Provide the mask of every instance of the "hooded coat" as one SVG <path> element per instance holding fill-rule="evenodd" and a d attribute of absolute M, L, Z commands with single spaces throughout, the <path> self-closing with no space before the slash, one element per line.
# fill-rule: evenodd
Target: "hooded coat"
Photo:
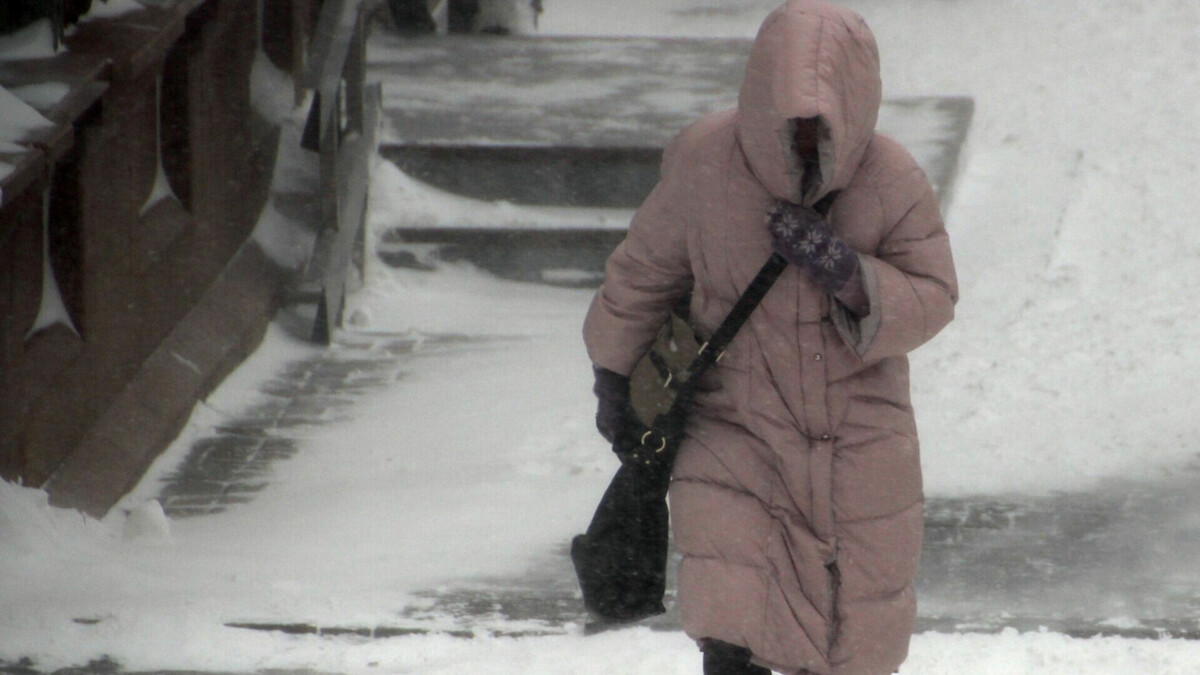
<path fill-rule="evenodd" d="M 898 143 L 874 132 L 881 96 L 877 46 L 861 16 L 817 0 L 791 0 L 767 16 L 751 50 L 737 108 L 706 116 L 680 133 L 665 150 L 660 182 L 635 214 L 626 238 L 607 260 L 605 281 L 591 304 L 584 326 L 584 340 L 594 365 L 628 375 L 652 344 L 675 304 L 690 293 L 690 322 L 700 335 L 711 335 L 773 250 L 765 219 L 778 199 L 811 205 L 833 190 L 837 193 L 828 217 L 833 230 L 857 252 L 870 313 L 858 317 L 814 284 L 795 265 L 787 268 L 703 382 L 675 463 L 670 493 L 674 541 L 682 557 L 678 578 L 678 604 L 684 629 L 693 639 L 713 638 L 750 648 L 756 663 L 784 673 L 892 673 L 906 657 L 916 613 L 913 585 L 922 542 L 923 502 L 917 431 L 910 402 L 907 353 L 926 342 L 951 320 L 958 290 L 950 248 L 933 190 L 922 170 Z M 795 119 L 819 118 L 818 162 L 805 165 L 792 149 Z"/>

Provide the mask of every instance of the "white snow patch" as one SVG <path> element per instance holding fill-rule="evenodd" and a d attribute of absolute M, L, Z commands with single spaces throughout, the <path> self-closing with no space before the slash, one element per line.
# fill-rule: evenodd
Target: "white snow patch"
<path fill-rule="evenodd" d="M 44 192 L 42 215 L 42 262 L 43 274 L 41 288 L 42 292 L 38 312 L 33 325 L 26 334 L 26 340 L 43 330 L 57 324 L 61 324 L 78 336 L 78 332 L 62 298 L 61 292 L 51 260 L 50 253 L 49 212 L 49 194 Z"/>
<path fill-rule="evenodd" d="M 93 0 L 89 12 L 79 19 L 81 23 L 97 19 L 109 19 L 119 17 L 145 9 L 146 4 L 153 4 L 155 0 L 147 0 L 143 3 L 136 0 Z"/>
<path fill-rule="evenodd" d="M 0 541 L 4 542 L 5 560 L 11 554 L 29 559 L 61 560 L 106 544 L 112 536 L 101 524 L 78 512 L 51 507 L 46 492 L 0 481 Z"/>
<path fill-rule="evenodd" d="M 46 82 L 41 83 L 8 88 L 11 93 L 35 109 L 41 111 L 48 111 L 55 107 L 70 91 L 70 84 L 63 82 Z"/>
<path fill-rule="evenodd" d="M 291 76 L 275 66 L 260 47 L 256 52 L 251 71 L 251 103 L 255 112 L 274 125 L 282 125 L 293 115 L 296 108 L 294 82 Z"/>
<path fill-rule="evenodd" d="M 161 120 L 162 76 L 160 73 L 156 81 L 156 112 L 155 116 L 156 154 L 156 169 L 155 180 L 150 193 L 141 207 L 139 214 L 144 216 L 147 212 L 162 200 L 170 200 L 178 202 L 178 198 L 174 193 L 166 175 L 162 159 Z"/>
<path fill-rule="evenodd" d="M 528 35 L 536 32 L 536 23 L 537 15 L 534 10 L 531 0 L 481 0 L 479 4 L 479 12 L 474 21 L 474 30 L 483 30 L 499 28 L 506 30 L 513 35 Z"/>
<path fill-rule="evenodd" d="M 586 208 L 520 205 L 505 201 L 484 201 L 446 192 L 410 177 L 391 162 L 379 160 L 373 170 L 371 190 L 371 207 L 368 217 L 370 230 L 379 233 L 390 227 L 451 229 L 470 228 L 503 229 L 606 229 L 621 230 L 627 228 L 634 210 L 615 208 Z"/>
<path fill-rule="evenodd" d="M 317 237 L 316 229 L 284 214 L 279 207 L 280 200 L 297 200 L 312 199 L 319 189 L 319 164 L 317 155 L 302 149 L 300 143 L 306 106 L 298 106 L 289 110 L 287 114 L 277 118 L 280 131 L 270 197 L 259 218 L 251 237 L 275 263 L 287 269 L 298 270 L 309 260 Z M 283 113 L 282 108 L 276 108 L 275 113 Z"/>
<path fill-rule="evenodd" d="M 252 234 L 252 238 L 275 263 L 287 269 L 299 269 L 306 263 L 311 255 L 316 238 L 316 234 L 298 226 L 293 220 L 280 213 L 273 198 L 264 208 Z"/>
<path fill-rule="evenodd" d="M 53 128 L 54 124 L 41 115 L 38 111 L 3 87 L 0 87 L 0 153 L 28 153 L 28 148 L 18 144 L 29 139 L 30 135 L 38 131 Z"/>
<path fill-rule="evenodd" d="M 127 541 L 139 540 L 160 543 L 170 542 L 171 532 L 170 524 L 159 501 L 151 499 L 136 507 L 129 512 L 122 527 L 122 538 Z"/>
<path fill-rule="evenodd" d="M 55 56 L 53 27 L 49 19 L 40 19 L 10 34 L 0 36 L 0 61 L 48 58 Z"/>

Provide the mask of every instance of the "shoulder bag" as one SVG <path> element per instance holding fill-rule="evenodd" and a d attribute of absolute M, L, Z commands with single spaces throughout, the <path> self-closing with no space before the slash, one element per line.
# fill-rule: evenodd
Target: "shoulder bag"
<path fill-rule="evenodd" d="M 666 612 L 663 604 L 668 553 L 669 513 L 666 500 L 673 461 L 679 446 L 688 410 L 697 394 L 700 377 L 713 365 L 788 264 L 779 254 L 772 254 L 712 337 L 701 345 L 682 378 L 676 378 L 666 366 L 664 357 L 648 356 L 654 368 L 664 374 L 665 385 L 674 395 L 665 411 L 656 415 L 650 425 L 631 419 L 631 429 L 613 445 L 623 462 L 604 494 L 585 533 L 572 539 L 571 556 L 587 609 L 593 620 L 588 629 L 638 620 Z M 673 317 L 664 330 L 678 331 L 678 317 Z"/>

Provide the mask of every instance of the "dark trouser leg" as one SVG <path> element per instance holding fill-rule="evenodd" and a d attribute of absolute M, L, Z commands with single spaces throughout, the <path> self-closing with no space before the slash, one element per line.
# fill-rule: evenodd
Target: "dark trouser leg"
<path fill-rule="evenodd" d="M 398 31 L 409 34 L 433 32 L 436 28 L 429 11 L 425 0 L 388 0 L 388 6 L 395 24 Z"/>
<path fill-rule="evenodd" d="M 747 648 L 713 639 L 704 640 L 702 647 L 704 675 L 770 675 L 771 671 L 765 668 L 750 664 L 751 652 Z"/>
<path fill-rule="evenodd" d="M 448 16 L 449 32 L 454 33 L 468 33 L 472 30 L 475 17 L 479 12 L 479 0 L 449 0 Z"/>

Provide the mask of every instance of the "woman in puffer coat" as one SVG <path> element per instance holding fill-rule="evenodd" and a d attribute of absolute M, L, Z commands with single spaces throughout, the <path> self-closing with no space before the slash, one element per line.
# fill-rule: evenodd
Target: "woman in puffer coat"
<path fill-rule="evenodd" d="M 711 335 L 774 249 L 791 262 L 709 374 L 691 415 L 673 472 L 670 499 L 675 543 L 683 558 L 678 576 L 678 606 L 685 631 L 700 643 L 707 673 L 885 674 L 895 672 L 906 657 L 915 618 L 914 582 L 922 540 L 923 501 L 917 433 L 910 401 L 907 354 L 930 339 L 951 320 L 958 290 L 949 242 L 930 183 L 910 155 L 896 142 L 874 132 L 882 93 L 876 42 L 860 15 L 818 0 L 791 0 L 768 15 L 752 46 L 737 108 L 707 116 L 681 132 L 665 151 L 661 180 L 634 217 L 627 237 L 608 260 L 605 279 L 588 312 L 583 335 L 596 372 L 597 424 L 610 441 L 628 415 L 628 375 L 653 342 L 677 301 L 690 295 L 690 321 L 699 335 Z"/>

